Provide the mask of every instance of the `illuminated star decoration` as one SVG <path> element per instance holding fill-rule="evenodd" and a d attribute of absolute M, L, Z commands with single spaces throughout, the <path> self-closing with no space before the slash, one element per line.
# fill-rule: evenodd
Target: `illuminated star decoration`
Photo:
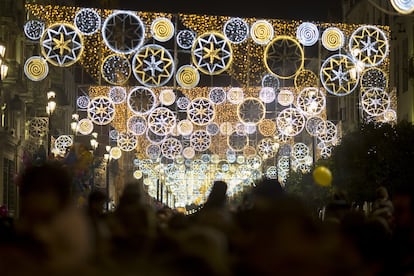
<path fill-rule="evenodd" d="M 219 74 L 226 70 L 230 66 L 232 59 L 232 50 L 229 44 L 223 35 L 218 33 L 205 33 L 196 39 L 193 45 L 192 54 L 193 62 L 201 72 L 205 73 L 203 74 L 214 75 Z"/>
<path fill-rule="evenodd" d="M 75 63 L 80 57 L 83 51 L 83 40 L 81 35 L 72 25 L 64 23 L 65 24 L 54 24 L 47 29 L 44 33 L 41 39 L 41 50 L 42 54 L 47 60 L 47 61 L 56 66 L 64 67 L 65 66 L 69 66 Z"/>
<path fill-rule="evenodd" d="M 365 66 L 376 66 L 383 62 L 383 61 L 388 54 L 388 47 L 389 47 L 385 33 L 377 27 L 373 26 L 364 26 L 357 28 L 353 33 L 350 38 L 349 44 L 349 48 L 352 55 L 358 60 L 364 63 Z"/>
<path fill-rule="evenodd" d="M 88 116 L 95 124 L 100 125 L 106 125 L 110 123 L 114 119 L 115 113 L 115 107 L 113 103 L 108 97 L 101 96 L 99 97 L 93 98 L 90 102 L 87 110 Z"/>
<path fill-rule="evenodd" d="M 173 75 L 174 69 L 174 65 L 173 58 L 169 52 L 163 47 L 155 44 L 151 44 L 143 47 L 136 53 L 133 59 L 133 72 L 137 80 L 142 84 L 146 86 L 152 87 L 156 87 L 161 86 L 165 84 L 170 80 Z"/>
<path fill-rule="evenodd" d="M 357 87 L 359 80 L 359 74 L 357 70 L 355 64 L 351 58 L 345 55 L 340 54 L 336 54 L 328 58 L 322 65 L 320 72 L 320 77 L 323 85 L 328 92 L 334 95 L 341 96 L 347 95 L 351 93 Z"/>
<path fill-rule="evenodd" d="M 298 41 L 288 36 L 278 36 L 268 44 L 265 50 L 265 65 L 269 72 L 273 73 L 278 77 L 283 79 L 287 79 L 293 77 L 297 74 L 299 70 L 303 68 L 304 60 L 304 53 L 302 47 Z"/>

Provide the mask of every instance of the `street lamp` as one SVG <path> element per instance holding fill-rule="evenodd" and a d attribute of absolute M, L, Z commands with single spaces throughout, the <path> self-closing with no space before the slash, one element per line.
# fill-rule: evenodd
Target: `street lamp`
<path fill-rule="evenodd" d="M 110 169 L 109 166 L 112 158 L 110 153 L 111 149 L 111 146 L 109 145 L 105 146 L 106 152 L 104 155 L 104 159 L 106 163 L 105 173 L 106 175 L 106 192 L 107 198 L 106 211 L 109 212 L 110 210 L 110 203 L 111 205 L 110 194 L 109 181 L 110 177 L 109 172 Z"/>
<path fill-rule="evenodd" d="M 47 99 L 46 112 L 49 118 L 48 127 L 48 140 L 47 142 L 48 156 L 52 150 L 51 148 L 52 126 L 52 116 L 55 111 L 56 107 L 56 93 L 53 91 L 48 91 L 47 94 Z"/>
<path fill-rule="evenodd" d="M 91 170 L 92 176 L 90 179 L 91 192 L 92 191 L 93 191 L 95 187 L 95 152 L 99 145 L 99 143 L 97 139 L 98 137 L 98 133 L 96 132 L 94 132 L 90 135 L 92 136 L 90 140 L 90 145 L 92 149 L 91 151 L 92 155 L 92 165 Z"/>
<path fill-rule="evenodd" d="M 79 118 L 79 114 L 74 113 L 73 115 L 72 113 L 72 120 L 70 124 L 72 132 L 73 132 L 74 136 L 76 136 L 78 131 L 78 124 Z"/>
<path fill-rule="evenodd" d="M 1 41 L 0 44 L 0 80 L 3 81 L 7 76 L 8 70 L 8 66 L 5 59 L 6 47 Z"/>

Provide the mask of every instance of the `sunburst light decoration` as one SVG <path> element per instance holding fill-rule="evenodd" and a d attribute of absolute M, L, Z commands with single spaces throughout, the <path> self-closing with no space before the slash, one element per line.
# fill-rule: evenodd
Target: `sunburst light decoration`
<path fill-rule="evenodd" d="M 204 201 L 214 179 L 225 179 L 229 184 L 229 194 L 235 194 L 250 186 L 262 175 L 284 182 L 291 169 L 306 173 L 313 159 L 329 156 L 333 146 L 340 142 L 341 127 L 329 118 L 330 100 L 336 97 L 354 97 L 360 100 L 361 116 L 385 123 L 396 122 L 396 90 L 388 87 L 390 30 L 389 26 L 317 22 L 258 18 L 84 8 L 79 7 L 25 4 L 28 16 L 23 28 L 29 43 L 38 43 L 39 53 L 27 58 L 24 76 L 33 81 L 41 81 L 46 78 L 51 67 L 69 67 L 77 63 L 95 82 L 105 85 L 79 88 L 75 105 L 79 117 L 77 129 L 79 135 L 88 135 L 97 130 L 102 137 L 106 132 L 116 154 L 111 154 L 111 158 L 121 158 L 123 152 L 132 152 L 138 161 L 132 165 L 152 195 L 156 194 L 157 180 L 167 185 L 176 200 L 175 207 Z M 43 121 L 36 121 L 31 132 L 39 133 Z M 317 138 L 318 148 L 303 142 Z M 410 11 L 402 2 L 393 1 L 404 11 Z M 38 140 L 45 134 L 37 134 Z"/>

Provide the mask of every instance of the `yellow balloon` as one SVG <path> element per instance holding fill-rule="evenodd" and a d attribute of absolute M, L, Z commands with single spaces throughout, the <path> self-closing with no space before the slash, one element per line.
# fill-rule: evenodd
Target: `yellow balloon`
<path fill-rule="evenodd" d="M 331 172 L 327 167 L 323 166 L 319 166 L 315 168 L 313 172 L 313 178 L 316 183 L 321 186 L 330 186 L 332 181 L 332 176 Z"/>

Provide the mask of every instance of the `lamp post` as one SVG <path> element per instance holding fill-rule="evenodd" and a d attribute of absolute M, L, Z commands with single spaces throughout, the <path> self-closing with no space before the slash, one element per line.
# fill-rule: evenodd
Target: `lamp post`
<path fill-rule="evenodd" d="M 76 137 L 78 130 L 78 124 L 79 118 L 79 114 L 74 113 L 73 115 L 72 113 L 72 120 L 70 124 L 72 132 L 73 132 L 74 137 L 73 141 L 75 142 Z"/>
<path fill-rule="evenodd" d="M 104 155 L 104 159 L 106 163 L 105 171 L 106 179 L 105 177 L 106 184 L 105 188 L 106 188 L 107 201 L 106 206 L 106 211 L 109 212 L 110 210 L 110 206 L 111 202 L 110 197 L 110 190 L 109 185 L 110 173 L 109 175 L 110 167 L 109 169 L 110 163 L 112 158 L 110 154 L 111 146 L 107 145 L 105 149 L 106 149 L 106 153 Z"/>
<path fill-rule="evenodd" d="M 46 112 L 48 116 L 49 120 L 48 125 L 47 147 L 48 155 L 49 156 L 52 151 L 51 147 L 52 127 L 52 117 L 55 111 L 56 107 L 56 102 L 55 97 L 56 99 L 56 93 L 53 91 L 48 91 L 47 94 L 47 99 Z"/>

